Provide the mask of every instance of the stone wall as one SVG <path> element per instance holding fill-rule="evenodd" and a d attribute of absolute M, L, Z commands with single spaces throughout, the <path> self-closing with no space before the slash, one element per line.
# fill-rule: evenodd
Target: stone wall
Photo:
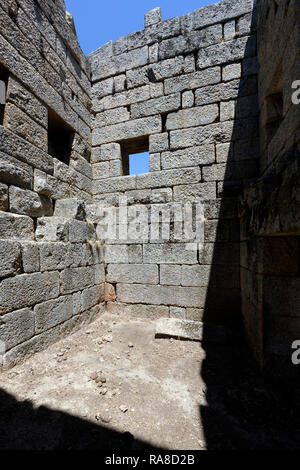
<path fill-rule="evenodd" d="M 163 214 L 171 209 L 171 235 L 150 238 L 151 227 L 133 241 L 128 238 L 113 241 L 99 230 L 100 238 L 106 241 L 106 278 L 117 301 L 107 303 L 108 310 L 115 313 L 127 312 L 148 317 L 168 316 L 230 324 L 240 318 L 240 270 L 239 266 L 240 236 L 237 202 L 245 181 L 257 175 L 258 158 L 256 24 L 252 0 L 223 1 L 180 17 L 162 21 L 159 8 L 145 14 L 145 29 L 106 44 L 89 56 L 92 80 L 92 150 L 91 159 L 93 175 L 94 223 L 102 219 L 97 209 L 101 204 L 118 207 L 120 197 L 127 199 L 129 219 L 140 212 L 160 210 L 163 215 L 156 223 L 162 231 L 169 221 Z M 172 213 L 174 206 L 200 201 L 204 208 L 204 241 L 194 249 L 176 238 L 174 226 L 176 217 Z M 135 176 L 127 174 L 128 169 L 127 154 L 149 150 L 150 173 Z"/>
<path fill-rule="evenodd" d="M 279 376 L 291 370 L 292 343 L 300 338 L 300 321 L 299 298 L 300 277 L 299 252 L 300 248 L 299 189 L 300 121 L 299 104 L 293 103 L 291 95 L 297 91 L 292 84 L 300 78 L 300 6 L 298 0 L 265 0 L 258 3 L 258 56 L 260 68 L 259 77 L 260 141 L 260 169 L 259 178 L 246 188 L 243 195 L 241 207 L 242 232 L 241 255 L 241 284 L 244 322 L 250 343 L 257 358 L 267 373 Z"/>
<path fill-rule="evenodd" d="M 258 24 L 253 0 L 224 0 L 181 17 L 162 21 L 159 7 L 145 14 L 145 29 L 104 45 L 87 57 L 80 50 L 71 15 L 66 12 L 63 0 L 0 0 L 0 356 L 4 367 L 9 367 L 93 319 L 104 310 L 149 318 L 172 317 L 235 325 L 243 318 L 246 335 L 257 359 L 264 368 L 290 357 L 291 343 L 300 336 L 299 309 L 299 107 L 292 104 L 293 82 L 299 79 L 299 4 L 297 0 L 260 0 L 257 4 Z M 149 173 L 129 176 L 128 154 L 149 151 Z M 189 215 L 192 220 L 191 231 L 180 237 L 179 232 Z M 200 238 L 194 236 L 195 229 L 200 227 Z"/>
<path fill-rule="evenodd" d="M 1 357 L 4 367 L 9 367 L 29 354 L 45 347 L 84 323 L 92 320 L 101 309 L 104 301 L 104 267 L 102 262 L 101 245 L 97 242 L 95 228 L 86 218 L 85 203 L 91 203 L 92 168 L 90 162 L 90 74 L 88 62 L 78 44 L 71 16 L 66 13 L 63 0 L 50 1 L 40 0 L 0 0 L 0 74 L 1 86 L 5 86 L 6 103 L 1 103 L 0 150 L 0 322 Z"/>

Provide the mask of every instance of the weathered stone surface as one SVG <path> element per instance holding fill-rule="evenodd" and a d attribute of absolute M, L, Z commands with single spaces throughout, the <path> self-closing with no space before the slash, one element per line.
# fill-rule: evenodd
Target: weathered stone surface
<path fill-rule="evenodd" d="M 144 18 L 145 28 L 156 24 L 160 22 L 161 22 L 162 18 L 161 17 L 161 9 L 158 7 L 157 7 L 146 13 Z"/>
<path fill-rule="evenodd" d="M 53 172 L 53 160 L 50 156 L 36 148 L 30 144 L 20 137 L 8 130 L 1 126 L 0 129 L 0 151 L 7 153 L 35 168 L 37 168 L 50 174 Z"/>
<path fill-rule="evenodd" d="M 120 191 L 124 191 L 136 189 L 136 176 L 132 175 L 128 176 L 109 178 L 104 180 L 98 181 L 93 181 L 93 193 L 95 194 L 110 193 L 114 193 Z"/>
<path fill-rule="evenodd" d="M 5 278 L 14 275 L 21 273 L 21 251 L 19 243 L 5 240 L 0 241 L 0 278 Z"/>
<path fill-rule="evenodd" d="M 85 204 L 84 202 L 74 198 L 72 199 L 61 199 L 56 202 L 55 207 L 54 216 L 57 217 L 64 218 L 75 219 L 83 221 L 86 217 Z"/>
<path fill-rule="evenodd" d="M 143 259 L 144 263 L 169 264 L 193 264 L 197 263 L 197 250 L 190 250 L 186 249 L 186 245 L 181 243 L 174 244 L 162 244 L 144 245 L 143 250 Z"/>
<path fill-rule="evenodd" d="M 128 265 L 109 264 L 107 270 L 107 281 L 113 283 L 119 282 L 126 283 L 158 284 L 158 266 L 154 264 L 150 265 L 145 264 L 141 265 L 132 264 Z"/>
<path fill-rule="evenodd" d="M 135 119 L 147 116 L 149 116 L 172 111 L 179 109 L 181 105 L 181 97 L 179 93 L 178 94 L 174 94 L 163 97 L 151 99 L 146 102 L 135 104 L 132 105 L 131 110 L 131 115 L 132 119 Z"/>
<path fill-rule="evenodd" d="M 213 105 L 205 106 L 197 108 L 183 110 L 177 111 L 179 112 L 169 114 L 167 118 L 166 127 L 167 130 L 171 130 L 206 125 L 214 122 L 218 120 L 219 114 L 219 107 L 215 104 Z"/>
<path fill-rule="evenodd" d="M 175 56 L 179 54 L 186 54 L 197 50 L 200 48 L 207 48 L 208 46 L 213 47 L 212 44 L 216 44 L 222 41 L 222 24 L 215 24 L 217 25 L 210 26 L 199 31 L 190 31 L 188 36 L 184 35 L 162 41 L 159 46 L 159 58 L 164 59 Z"/>
<path fill-rule="evenodd" d="M 161 155 L 161 161 L 162 169 L 178 168 L 185 167 L 192 167 L 198 165 L 202 165 L 211 164 L 215 162 L 215 148 L 213 144 L 203 145 L 203 146 L 188 148 L 187 149 L 170 152 L 163 152 Z"/>
<path fill-rule="evenodd" d="M 35 306 L 34 310 L 35 324 L 35 329 L 36 333 L 40 333 L 49 329 L 59 324 L 64 322 L 72 317 L 73 313 L 73 301 L 72 296 L 63 296 L 56 299 L 45 302 Z"/>
<path fill-rule="evenodd" d="M 121 73 L 132 68 L 140 66 L 147 64 L 148 58 L 148 48 L 149 47 L 145 46 L 116 56 L 108 57 L 104 60 L 100 60 L 96 66 L 93 71 L 93 80 L 113 76 Z"/>
<path fill-rule="evenodd" d="M 106 264 L 115 263 L 122 263 L 126 264 L 130 263 L 137 264 L 143 263 L 143 250 L 141 245 L 106 245 L 104 251 L 104 260 Z"/>
<path fill-rule="evenodd" d="M 96 112 L 101 112 L 110 109 L 128 106 L 132 104 L 150 99 L 150 89 L 149 85 L 145 85 L 135 89 L 129 90 L 102 98 L 103 99 L 99 99 L 93 98 L 93 110 Z"/>
<path fill-rule="evenodd" d="M 7 351 L 21 343 L 26 341 L 33 337 L 35 332 L 34 325 L 34 315 L 31 309 L 26 308 L 2 316 L 0 322 L 0 341 L 4 342 L 6 350 Z"/>
<path fill-rule="evenodd" d="M 206 324 L 194 321 L 173 319 L 161 319 L 156 322 L 156 328 L 155 337 L 167 337 L 197 341 L 214 342 L 227 342 L 227 337 L 225 328 L 219 326 Z"/>
<path fill-rule="evenodd" d="M 160 305 L 172 305 L 182 307 L 203 307 L 205 302 L 206 290 L 205 288 L 197 287 L 185 287 L 153 285 L 131 284 L 117 284 L 117 301 L 127 303 L 136 303 Z"/>
<path fill-rule="evenodd" d="M 52 271 L 64 269 L 70 265 L 71 261 L 69 255 L 69 246 L 65 243 L 58 242 L 56 243 L 38 243 L 40 254 L 40 269 L 43 273 L 43 271 Z"/>
<path fill-rule="evenodd" d="M 180 265 L 160 265 L 160 284 L 165 285 L 171 285 L 180 286 L 181 284 L 181 276 L 182 266 Z"/>
<path fill-rule="evenodd" d="M 195 11 L 195 28 L 201 28 L 207 25 L 216 23 L 220 21 L 224 22 L 225 20 L 235 18 L 252 11 L 253 7 L 253 0 L 236 0 L 234 3 L 230 0 L 224 0 L 218 3 L 206 6 Z"/>
<path fill-rule="evenodd" d="M 160 153 L 156 153 L 154 154 L 149 154 L 149 168 L 150 172 L 155 171 L 160 171 L 161 169 L 161 162 Z"/>
<path fill-rule="evenodd" d="M 152 153 L 161 152 L 165 150 L 168 150 L 169 146 L 169 144 L 168 133 L 163 133 L 159 134 L 155 134 L 150 136 L 149 141 L 149 152 Z"/>
<path fill-rule="evenodd" d="M 1 301 L 0 312 L 2 314 L 18 309 L 37 304 L 59 296 L 59 272 L 52 272 L 50 273 L 39 273 L 18 275 L 12 278 L 4 279 L 1 284 L 0 291 L 0 297 Z"/>
<path fill-rule="evenodd" d="M 127 108 L 128 107 L 118 107 L 120 108 L 115 108 L 104 111 L 105 112 L 98 113 L 94 120 L 93 125 L 95 127 L 103 127 L 127 121 L 130 119 L 130 113 Z"/>
<path fill-rule="evenodd" d="M 13 104 L 7 104 L 5 109 L 4 124 L 7 129 L 15 133 L 29 142 L 33 144 L 37 147 L 45 151 L 47 150 L 47 133 L 46 129 L 39 125 L 34 121 L 25 113 Z"/>
<path fill-rule="evenodd" d="M 155 305 L 133 304 L 127 304 L 116 302 L 107 302 L 107 311 L 112 314 L 119 315 L 129 315 L 133 317 L 139 318 L 143 318 L 151 320 L 163 317 L 169 317 L 169 306 Z"/>
<path fill-rule="evenodd" d="M 63 270 L 60 276 L 61 280 L 61 285 L 62 293 L 66 294 L 80 290 L 88 287 L 92 287 L 95 283 L 95 275 L 93 267 L 80 267 L 76 268 L 70 268 Z"/>
<path fill-rule="evenodd" d="M 46 217 L 37 219 L 37 226 L 36 230 L 35 237 L 37 241 L 47 241 L 51 242 L 60 241 L 68 241 L 69 237 L 69 221 L 63 218 L 53 217 L 49 218 Z"/>
<path fill-rule="evenodd" d="M 199 168 L 193 167 L 182 170 L 174 169 L 170 170 L 166 170 L 158 171 L 151 174 L 137 175 L 137 189 L 150 188 L 155 188 L 159 187 L 172 186 L 180 184 L 189 183 L 197 183 L 200 179 L 200 172 Z"/>
<path fill-rule="evenodd" d="M 99 145 L 107 143 L 114 142 L 117 134 L 119 140 L 123 140 L 146 136 L 161 131 L 161 116 L 153 116 L 155 117 L 143 118 L 134 120 L 123 123 L 118 124 L 99 129 L 94 129 L 92 139 L 94 146 Z"/>
<path fill-rule="evenodd" d="M 14 239 L 29 240 L 34 238 L 34 228 L 33 221 L 30 217 L 2 212 L 0 210 L 0 239 Z"/>
<path fill-rule="evenodd" d="M 7 100 L 14 104 L 25 112 L 34 119 L 40 124 L 44 127 L 47 128 L 48 111 L 46 105 L 38 99 L 26 88 L 17 80 L 11 76 L 9 78 L 7 93 Z"/>
<path fill-rule="evenodd" d="M 31 167 L 25 163 L 16 159 L 9 155 L 0 152 L 0 175 L 1 181 L 10 184 L 17 185 L 21 187 L 31 189 L 33 184 L 33 171 Z"/>
<path fill-rule="evenodd" d="M 53 206 L 51 200 L 45 196 L 40 195 L 32 191 L 28 190 L 24 190 L 14 186 L 10 186 L 9 191 L 9 201 L 10 211 L 14 213 L 35 217 L 50 216 L 53 214 Z"/>
<path fill-rule="evenodd" d="M 22 252 L 22 263 L 23 269 L 25 273 L 31 273 L 38 272 L 40 269 L 40 262 L 39 247 L 37 243 L 35 242 L 22 242 L 21 248 Z"/>
<path fill-rule="evenodd" d="M 172 78 L 165 80 L 164 86 L 166 94 L 175 93 L 180 91 L 191 90 L 212 84 L 220 83 L 221 79 L 221 67 L 213 67 L 205 70 L 192 73 Z"/>
<path fill-rule="evenodd" d="M 121 158 L 121 149 L 120 144 L 114 143 L 110 143 L 112 144 L 106 144 L 92 149 L 91 162 L 94 163 L 105 161 L 114 160 L 120 160 Z"/>
<path fill-rule="evenodd" d="M 255 56 L 256 50 L 256 37 L 254 36 L 249 37 L 251 38 L 245 37 L 234 39 L 207 47 L 199 50 L 198 54 L 197 65 L 198 69 L 203 69 L 217 65 L 224 64 L 235 61 L 244 59 L 246 57 L 251 57 Z"/>
<path fill-rule="evenodd" d="M 174 186 L 174 201 L 179 202 L 183 201 L 189 202 L 187 201 L 192 201 L 198 199 L 212 199 L 216 197 L 216 183 L 197 183 L 199 184 Z"/>
<path fill-rule="evenodd" d="M 0 211 L 6 211 L 8 208 L 8 186 L 4 184 L 0 183 Z"/>

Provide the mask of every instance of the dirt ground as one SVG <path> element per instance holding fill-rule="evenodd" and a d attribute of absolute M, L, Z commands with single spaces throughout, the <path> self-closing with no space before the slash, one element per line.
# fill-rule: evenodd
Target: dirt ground
<path fill-rule="evenodd" d="M 155 323 L 106 314 L 95 322 L 10 370 L 0 375 L 0 449 L 150 449 L 187 450 L 257 448 L 299 448 L 300 437 L 299 416 L 299 389 L 271 388 L 265 385 L 245 352 L 236 347 L 216 345 L 208 347 L 196 342 L 167 339 L 155 339 Z"/>

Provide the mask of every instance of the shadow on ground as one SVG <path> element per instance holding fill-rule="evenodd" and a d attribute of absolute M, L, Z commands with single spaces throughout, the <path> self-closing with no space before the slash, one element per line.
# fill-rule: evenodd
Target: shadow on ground
<path fill-rule="evenodd" d="M 1 390 L 0 395 L 0 450 L 92 450 L 119 451 L 124 452 L 134 450 L 158 450 L 158 449 L 134 438 L 130 433 L 120 433 L 78 418 L 66 413 L 49 409 L 45 407 L 40 407 L 35 409 L 29 401 L 19 402 L 15 400 L 12 396 Z"/>

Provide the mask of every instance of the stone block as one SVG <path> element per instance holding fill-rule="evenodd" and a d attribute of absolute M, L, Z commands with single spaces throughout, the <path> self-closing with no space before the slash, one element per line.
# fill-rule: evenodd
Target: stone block
<path fill-rule="evenodd" d="M 106 264 L 114 263 L 123 263 L 127 264 L 129 263 L 138 264 L 143 263 L 143 251 L 141 245 L 106 245 L 104 251 L 104 260 Z M 151 261 L 152 264 L 155 261 Z"/>
<path fill-rule="evenodd" d="M 164 84 L 165 94 L 176 93 L 176 92 L 187 91 L 206 86 L 218 83 L 221 81 L 221 67 L 213 67 L 205 70 L 183 75 L 181 76 L 167 79 Z"/>
<path fill-rule="evenodd" d="M 195 99 L 193 91 L 186 91 L 182 93 L 182 106 L 184 109 L 193 107 L 194 105 Z"/>
<path fill-rule="evenodd" d="M 161 305 L 169 306 L 170 305 L 181 307 L 203 307 L 205 302 L 206 294 L 206 289 L 199 287 L 185 287 L 169 286 L 153 285 L 131 284 L 117 284 L 117 301 L 127 303 L 135 303 Z"/>
<path fill-rule="evenodd" d="M 219 22 L 223 22 L 243 15 L 253 10 L 253 0 L 235 0 L 233 3 L 232 0 L 224 0 L 221 2 L 203 7 L 195 11 L 195 28 L 201 28 L 205 26 Z"/>
<path fill-rule="evenodd" d="M 198 184 L 174 186 L 174 201 L 179 202 L 187 202 L 199 199 L 214 199 L 216 196 L 216 183 L 198 183 Z"/>
<path fill-rule="evenodd" d="M 150 172 L 155 171 L 160 171 L 161 169 L 161 162 L 160 153 L 152 153 L 154 154 L 149 154 L 149 168 Z"/>
<path fill-rule="evenodd" d="M 84 202 L 74 198 L 72 199 L 63 199 L 56 201 L 55 206 L 54 216 L 60 218 L 76 219 L 82 221 L 86 218 L 85 204 Z"/>
<path fill-rule="evenodd" d="M 94 146 L 103 144 L 108 143 L 114 142 L 117 135 L 120 140 L 124 140 L 131 139 L 139 137 L 144 137 L 156 133 L 161 132 L 161 116 L 154 116 L 152 117 L 137 119 L 123 123 L 121 123 L 103 128 L 98 129 L 94 129 L 92 137 L 92 141 Z"/>
<path fill-rule="evenodd" d="M 107 270 L 107 281 L 111 283 L 127 283 L 158 284 L 158 266 L 153 264 L 149 265 L 145 264 L 141 265 L 137 264 L 124 264 L 120 265 L 116 264 L 109 264 Z"/>
<path fill-rule="evenodd" d="M 4 124 L 6 128 L 40 149 L 46 152 L 47 150 L 47 133 L 46 129 L 38 124 L 19 108 L 13 104 L 7 103 L 6 108 L 5 106 Z"/>
<path fill-rule="evenodd" d="M 222 71 L 222 80 L 224 81 L 228 81 L 236 79 L 239 79 L 241 76 L 241 63 L 239 62 L 240 63 L 231 64 L 223 66 Z"/>
<path fill-rule="evenodd" d="M 164 317 L 169 317 L 169 306 L 155 305 L 133 304 L 127 304 L 116 302 L 108 302 L 106 308 L 107 312 L 116 315 L 123 315 L 130 316 L 136 318 L 142 318 L 151 320 Z"/>
<path fill-rule="evenodd" d="M 148 116 L 175 111 L 181 107 L 181 97 L 179 93 L 175 94 L 171 94 L 169 95 L 151 99 L 146 102 L 139 103 L 131 105 L 131 118 L 136 119 Z"/>
<path fill-rule="evenodd" d="M 161 161 L 162 169 L 178 168 L 185 167 L 193 167 L 197 165 L 204 165 L 211 164 L 215 162 L 215 148 L 213 144 L 212 144 L 189 148 L 183 150 L 179 150 L 171 152 L 163 152 L 161 155 Z"/>
<path fill-rule="evenodd" d="M 211 271 L 211 267 L 203 265 L 204 266 L 182 266 L 182 286 L 193 286 L 208 287 L 209 285 Z"/>
<path fill-rule="evenodd" d="M 215 45 L 200 49 L 198 53 L 197 66 L 198 69 L 205 69 L 205 68 L 236 61 L 241 60 L 245 58 L 255 56 L 256 52 L 256 36 L 251 36 L 249 37 L 245 37 L 234 39 L 224 42 L 216 44 Z"/>
<path fill-rule="evenodd" d="M 40 271 L 40 264 L 39 247 L 37 243 L 35 242 L 22 242 L 21 248 L 22 252 L 22 261 L 23 269 L 25 273 L 32 273 Z"/>
<path fill-rule="evenodd" d="M 236 34 L 236 27 L 235 20 L 232 20 L 225 23 L 224 22 L 223 29 L 223 35 L 225 40 L 228 40 L 234 38 Z"/>
<path fill-rule="evenodd" d="M 198 31 L 190 31 L 188 35 L 181 35 L 167 39 L 163 41 L 159 44 L 159 58 L 164 59 L 176 56 L 182 54 L 187 54 L 195 51 L 201 48 L 206 48 L 209 46 L 214 45 L 222 41 L 223 33 L 221 24 L 216 24 Z"/>
<path fill-rule="evenodd" d="M 161 22 L 162 20 L 161 14 L 161 10 L 158 6 L 157 8 L 155 8 L 145 14 L 144 21 L 145 28 L 156 24 Z"/>
<path fill-rule="evenodd" d="M 161 204 L 167 203 L 172 201 L 173 197 L 173 192 L 171 188 L 161 188 L 159 189 L 155 189 L 151 190 L 150 201 L 154 204 Z"/>
<path fill-rule="evenodd" d="M 102 145 L 101 147 L 97 147 L 92 149 L 91 161 L 94 163 L 105 161 L 116 160 L 120 160 L 121 158 L 121 149 L 120 144 L 115 143 L 111 143 L 111 144 Z"/>
<path fill-rule="evenodd" d="M 24 309 L 15 311 L 2 316 L 0 320 L 0 341 L 4 342 L 6 350 L 7 351 L 24 342 L 34 336 L 34 315 L 31 309 L 26 308 Z"/>
<path fill-rule="evenodd" d="M 60 241 L 67 242 L 69 238 L 69 221 L 64 218 L 54 217 L 44 217 L 37 220 L 37 226 L 36 230 L 35 237 L 37 241 L 44 241 L 53 242 Z"/>
<path fill-rule="evenodd" d="M 224 327 L 211 324 L 205 324 L 201 322 L 191 321 L 182 319 L 180 320 L 173 318 L 168 319 L 161 319 L 156 322 L 156 328 L 155 337 L 167 337 L 197 341 L 224 343 L 227 343 L 227 335 Z"/>
<path fill-rule="evenodd" d="M 171 130 L 206 125 L 214 122 L 218 120 L 219 116 L 219 109 L 217 104 L 190 109 L 179 110 L 177 113 L 170 113 L 167 118 L 166 125 L 166 130 Z"/>
<path fill-rule="evenodd" d="M 177 169 L 164 170 L 137 176 L 137 188 L 140 189 L 164 187 L 177 185 L 186 183 L 190 183 L 190 184 L 199 182 L 201 178 L 199 168 L 195 167 L 182 169 L 181 170 Z"/>
<path fill-rule="evenodd" d="M 175 243 L 173 244 L 149 244 L 143 246 L 143 261 L 145 264 L 149 264 L 153 263 L 158 264 L 197 264 L 197 250 L 188 250 L 185 243 Z"/>
<path fill-rule="evenodd" d="M 33 169 L 27 164 L 11 156 L 4 153 L 0 152 L 0 177 L 2 182 L 9 184 L 17 185 L 24 188 L 32 189 L 33 181 Z"/>
<path fill-rule="evenodd" d="M 132 190 L 136 189 L 137 183 L 135 174 L 130 176 L 126 176 L 110 178 L 104 180 L 94 181 L 93 186 L 93 192 L 96 196 L 98 194 L 109 193 L 117 193 L 121 191 L 125 191 Z M 117 196 L 117 200 L 119 199 Z"/>
<path fill-rule="evenodd" d="M 88 224 L 85 222 L 77 220 L 71 220 L 69 224 L 69 241 L 72 243 L 84 243 L 88 241 L 89 237 L 89 235 Z"/>
<path fill-rule="evenodd" d="M 111 177 L 115 177 L 122 176 L 122 161 L 120 160 L 112 160 L 110 161 L 97 163 L 92 166 L 94 180 L 98 180 L 107 178 Z"/>
<path fill-rule="evenodd" d="M 34 226 L 33 221 L 30 217 L 21 215 L 13 214 L 8 213 L 0 211 L 0 239 L 12 239 L 29 240 L 33 240 L 34 236 Z"/>
<path fill-rule="evenodd" d="M 186 317 L 186 309 L 181 307 L 176 307 L 170 306 L 170 318 L 183 319 L 187 318 Z"/>
<path fill-rule="evenodd" d="M 148 47 L 144 46 L 115 56 L 108 57 L 104 60 L 99 60 L 97 65 L 93 72 L 93 81 L 101 78 L 111 77 L 122 73 L 133 68 L 139 67 L 147 64 L 148 60 Z"/>
<path fill-rule="evenodd" d="M 99 99 L 93 99 L 93 111 L 100 111 L 101 112 L 110 109 L 129 106 L 135 103 L 145 101 L 150 99 L 150 88 L 148 84 L 144 86 L 140 86 L 135 89 L 130 89 L 123 92 L 119 93 Z"/>
<path fill-rule="evenodd" d="M 169 146 L 168 133 L 162 133 L 160 134 L 155 134 L 150 136 L 149 141 L 149 152 L 152 153 L 161 152 L 167 150 L 168 150 Z"/>
<path fill-rule="evenodd" d="M 86 288 L 94 286 L 95 282 L 95 274 L 94 267 L 79 267 L 75 268 L 68 268 L 62 271 L 60 275 L 62 293 L 65 294 L 71 293 Z"/>
<path fill-rule="evenodd" d="M 169 285 L 180 286 L 181 284 L 181 274 L 182 266 L 180 265 L 162 265 L 164 264 L 160 265 L 160 284 L 165 285 Z"/>
<path fill-rule="evenodd" d="M 117 108 L 109 109 L 107 110 L 97 114 L 93 120 L 93 127 L 103 127 L 127 121 L 130 119 L 130 113 L 127 108 L 128 107 L 121 107 Z"/>
<path fill-rule="evenodd" d="M 12 276 L 20 273 L 22 264 L 21 263 L 21 253 L 20 244 L 17 242 L 9 241 L 5 240 L 1 240 L 0 245 L 0 279 Z"/>
<path fill-rule="evenodd" d="M 69 252 L 69 245 L 66 243 L 56 242 L 58 243 L 39 243 L 38 245 L 40 253 L 40 269 L 43 273 L 43 271 L 52 271 L 61 270 L 66 268 L 70 265 Z"/>
<path fill-rule="evenodd" d="M 186 319 L 189 320 L 201 322 L 204 320 L 204 309 L 190 308 L 186 308 Z"/>
<path fill-rule="evenodd" d="M 35 333 L 39 334 L 54 327 L 55 326 L 60 324 L 71 318 L 73 315 L 73 300 L 71 295 L 65 296 L 39 304 L 34 307 L 35 327 Z"/>
<path fill-rule="evenodd" d="M 95 267 L 95 284 L 97 285 L 105 282 L 105 269 L 104 264 L 97 264 Z"/>
<path fill-rule="evenodd" d="M 58 297 L 59 293 L 59 272 L 50 272 L 48 273 L 39 273 L 18 275 L 12 278 L 4 279 L 1 284 L 0 291 L 0 314 L 7 313 L 14 310 L 30 306 Z"/>
<path fill-rule="evenodd" d="M 29 190 L 25 190 L 14 186 L 10 186 L 9 191 L 9 200 L 10 212 L 35 217 L 51 216 L 53 213 L 53 208 L 52 201 L 46 196 L 40 195 L 35 192 Z"/>
<path fill-rule="evenodd" d="M 47 128 L 48 122 L 48 113 L 47 106 L 43 102 L 38 99 L 26 88 L 16 79 L 12 76 L 9 77 L 7 92 L 7 100 L 12 103 L 32 117 L 39 123 L 44 127 Z"/>
<path fill-rule="evenodd" d="M 84 289 L 81 294 L 81 307 L 83 312 L 84 312 L 91 309 L 95 306 L 99 304 L 101 302 L 103 295 L 103 289 L 101 285 L 99 286 L 94 286 L 87 289 Z"/>

